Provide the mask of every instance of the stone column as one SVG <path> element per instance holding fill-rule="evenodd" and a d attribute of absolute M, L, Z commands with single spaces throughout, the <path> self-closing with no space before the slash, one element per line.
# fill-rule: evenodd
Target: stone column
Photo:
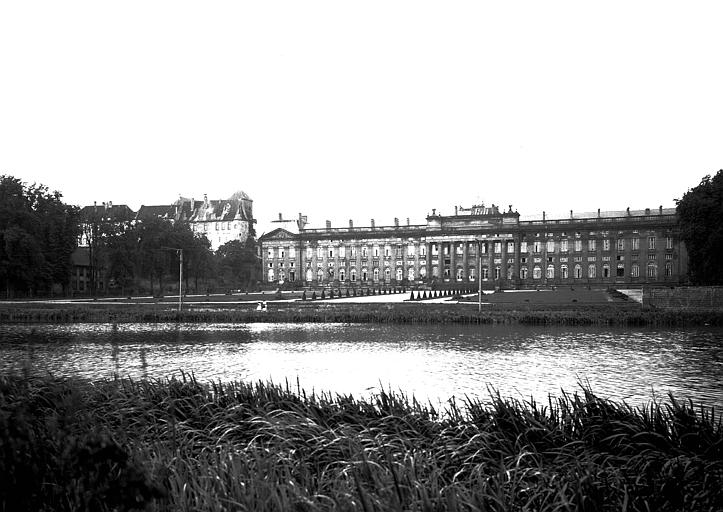
<path fill-rule="evenodd" d="M 501 240 L 501 258 L 502 262 L 500 266 L 500 286 L 507 285 L 507 270 L 508 266 L 507 259 L 507 245 L 508 239 Z"/>
<path fill-rule="evenodd" d="M 463 253 L 462 257 L 463 263 L 463 279 L 462 284 L 464 288 L 467 288 L 470 282 L 469 280 L 468 257 L 468 250 L 469 242 L 465 241 L 463 244 Z"/>

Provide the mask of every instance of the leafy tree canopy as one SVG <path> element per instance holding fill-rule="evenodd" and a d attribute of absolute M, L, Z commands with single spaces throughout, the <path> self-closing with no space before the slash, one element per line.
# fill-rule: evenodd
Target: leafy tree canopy
<path fill-rule="evenodd" d="M 714 177 L 706 176 L 702 179 L 699 185 L 687 191 L 681 200 L 676 200 L 682 239 L 686 245 L 689 258 L 689 276 L 692 283 L 700 285 L 719 285 L 723 284 L 723 219 L 723 170 L 719 170 Z"/>

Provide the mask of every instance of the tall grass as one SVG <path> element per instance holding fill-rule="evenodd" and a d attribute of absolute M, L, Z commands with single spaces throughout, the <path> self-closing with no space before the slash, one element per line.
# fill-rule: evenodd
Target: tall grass
<path fill-rule="evenodd" d="M 52 378 L 0 377 L 0 438 L 3 451 L 0 466 L 0 486 L 0 509 L 12 509 L 17 502 L 38 510 L 303 510 L 447 510 L 451 511 L 558 510 L 722 510 L 723 504 L 723 427 L 713 410 L 673 399 L 638 408 L 599 398 L 586 388 L 540 404 L 507 399 L 491 391 L 489 400 L 450 401 L 443 411 L 403 394 L 381 390 L 369 398 L 306 392 L 297 386 L 259 382 L 199 383 L 190 375 L 179 379 L 142 381 L 119 379 L 90 382 Z M 89 466 L 78 453 L 92 453 Z"/>
<path fill-rule="evenodd" d="M 475 304 L 427 304 L 411 303 L 385 304 L 309 303 L 270 303 L 267 311 L 257 311 L 249 305 L 229 305 L 213 307 L 191 306 L 179 313 L 174 307 L 159 304 L 139 305 L 98 305 L 88 304 L 67 306 L 29 305 L 17 306 L 0 304 L 0 323 L 63 323 L 86 322 L 224 322 L 238 323 L 263 322 L 414 323 L 522 324 L 583 326 L 587 325 L 652 326 L 723 325 L 723 311 L 664 310 L 646 309 L 633 305 L 574 305 L 564 306 L 542 305 L 486 305 L 480 314 Z"/>

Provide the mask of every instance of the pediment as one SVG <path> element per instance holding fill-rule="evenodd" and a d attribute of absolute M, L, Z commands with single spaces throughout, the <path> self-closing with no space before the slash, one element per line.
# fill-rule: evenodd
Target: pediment
<path fill-rule="evenodd" d="M 262 240 L 266 241 L 267 240 L 289 240 L 298 238 L 294 234 L 282 228 L 278 228 L 262 236 Z"/>

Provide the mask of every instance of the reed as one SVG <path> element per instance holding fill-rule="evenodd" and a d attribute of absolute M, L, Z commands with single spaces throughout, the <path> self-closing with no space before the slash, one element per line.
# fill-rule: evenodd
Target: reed
<path fill-rule="evenodd" d="M 507 399 L 490 389 L 489 399 L 450 400 L 443 411 L 407 395 L 383 389 L 365 399 L 329 393 L 307 393 L 296 383 L 198 382 L 192 375 L 166 380 L 113 379 L 89 382 L 75 379 L 0 377 L 0 478 L 0 508 L 12 510 L 17 503 L 38 510 L 353 510 L 545 510 L 720 510 L 723 505 L 723 426 L 713 410 L 673 399 L 639 408 L 597 397 L 587 387 L 541 404 Z"/>

